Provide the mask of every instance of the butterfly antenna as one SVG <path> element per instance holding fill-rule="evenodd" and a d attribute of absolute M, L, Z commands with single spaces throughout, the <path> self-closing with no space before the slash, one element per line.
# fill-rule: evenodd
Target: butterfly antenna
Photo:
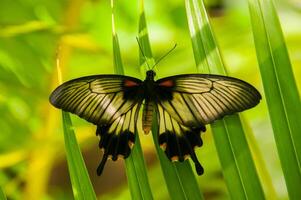
<path fill-rule="evenodd" d="M 176 48 L 177 44 L 175 44 L 167 53 L 160 58 L 158 60 L 153 66 L 152 69 L 164 58 L 168 55 Z"/>
<path fill-rule="evenodd" d="M 137 42 L 142 55 L 143 55 L 144 58 L 148 68 L 150 69 L 149 65 L 147 61 L 147 58 L 144 53 L 141 45 L 139 41 L 138 37 L 136 37 Z"/>

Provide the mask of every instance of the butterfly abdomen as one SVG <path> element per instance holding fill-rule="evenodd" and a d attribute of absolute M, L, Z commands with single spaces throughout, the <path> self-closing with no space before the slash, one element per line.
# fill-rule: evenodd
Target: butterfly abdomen
<path fill-rule="evenodd" d="M 142 125 L 143 131 L 146 133 L 144 134 L 148 134 L 151 128 L 152 123 L 153 111 L 153 103 L 147 99 L 146 98 L 145 103 L 143 108 L 142 121 Z"/>

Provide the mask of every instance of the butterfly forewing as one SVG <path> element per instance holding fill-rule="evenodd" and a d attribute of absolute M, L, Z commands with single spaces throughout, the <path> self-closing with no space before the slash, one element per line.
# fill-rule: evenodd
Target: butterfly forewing
<path fill-rule="evenodd" d="M 139 92 L 142 81 L 138 79 L 131 77 L 115 75 L 95 75 L 72 80 L 65 83 L 56 88 L 50 96 L 50 102 L 56 107 L 75 114 L 97 125 L 110 124 L 121 115 L 143 100 L 143 94 Z M 134 93 L 137 95 L 127 95 L 127 93 Z M 126 85 L 129 81 L 132 85 Z"/>
<path fill-rule="evenodd" d="M 159 94 L 156 100 L 173 118 L 183 125 L 191 127 L 197 127 L 201 124 L 208 124 L 226 115 L 245 110 L 258 104 L 261 98 L 259 92 L 251 85 L 241 80 L 234 78 L 217 75 L 201 74 L 189 74 L 187 75 L 181 75 L 164 78 L 157 81 L 158 94 Z"/>

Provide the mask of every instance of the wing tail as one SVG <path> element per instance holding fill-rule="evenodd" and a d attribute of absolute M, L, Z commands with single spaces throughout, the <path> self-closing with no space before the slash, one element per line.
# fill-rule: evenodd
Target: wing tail
<path fill-rule="evenodd" d="M 106 152 L 103 156 L 101 161 L 97 169 L 97 175 L 100 176 L 101 175 L 105 165 L 108 158 L 108 154 Z"/>
<path fill-rule="evenodd" d="M 195 163 L 195 167 L 198 175 L 203 174 L 204 170 L 197 157 L 194 149 L 197 147 L 201 147 L 203 143 L 201 137 L 201 132 L 205 132 L 205 125 L 200 125 L 196 128 L 187 127 L 179 123 L 174 119 L 159 105 L 158 108 L 158 118 L 160 126 L 159 127 L 159 143 L 161 147 L 164 151 L 169 160 L 182 162 L 190 157 L 193 161 Z"/>
<path fill-rule="evenodd" d="M 126 159 L 131 153 L 131 149 L 135 143 L 135 139 L 136 127 L 137 121 L 140 104 L 136 104 L 133 108 L 123 115 L 116 119 L 113 123 L 108 125 L 98 126 L 97 129 L 96 134 L 100 136 L 99 148 L 105 150 L 101 161 L 97 169 L 97 174 L 100 176 L 104 168 L 106 162 L 108 158 L 114 160 L 115 162 L 118 158 L 122 158 Z"/>

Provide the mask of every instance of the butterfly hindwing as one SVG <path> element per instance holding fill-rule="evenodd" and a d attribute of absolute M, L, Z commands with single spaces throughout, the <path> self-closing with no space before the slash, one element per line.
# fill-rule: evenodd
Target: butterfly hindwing
<path fill-rule="evenodd" d="M 102 160 L 97 170 L 97 174 L 100 175 L 102 171 L 107 159 L 110 158 L 115 161 L 119 157 L 127 158 L 135 141 L 135 136 L 138 112 L 144 97 L 143 89 L 141 80 L 131 77 L 116 75 L 95 75 L 72 80 L 65 83 L 56 88 L 50 96 L 50 102 L 56 107 L 75 114 L 84 119 L 97 125 L 97 129 L 96 134 L 100 136 L 99 146 L 104 152 Z"/>
<path fill-rule="evenodd" d="M 201 74 L 190 74 L 186 75 L 179 75 L 156 80 L 158 93 L 157 102 L 159 104 L 176 120 L 183 125 L 190 127 L 197 127 L 201 124 L 208 124 L 227 115 L 242 111 L 255 106 L 259 103 L 261 97 L 258 91 L 251 85 L 241 80 L 235 78 L 217 75 Z"/>
<path fill-rule="evenodd" d="M 135 141 L 135 135 L 137 127 L 136 127 L 138 116 L 139 111 L 141 104 L 141 102 L 132 107 L 132 108 L 125 113 L 118 117 L 112 124 L 108 125 L 97 126 L 96 134 L 100 136 L 99 146 L 104 152 L 101 162 L 97 170 L 97 174 L 100 175 L 102 172 L 107 159 L 110 156 L 113 161 L 117 161 L 118 157 L 126 158 L 130 155 L 131 149 Z"/>
<path fill-rule="evenodd" d="M 164 151 L 169 160 L 174 161 L 178 161 L 182 162 L 190 157 L 194 160 L 196 170 L 199 175 L 203 174 L 203 168 L 199 162 L 196 155 L 194 151 L 195 147 L 200 147 L 203 143 L 201 137 L 201 131 L 205 132 L 206 129 L 204 125 L 201 125 L 197 128 L 188 127 L 183 125 L 178 122 L 161 106 L 157 104 L 157 116 L 159 127 L 159 143 L 161 147 Z"/>

